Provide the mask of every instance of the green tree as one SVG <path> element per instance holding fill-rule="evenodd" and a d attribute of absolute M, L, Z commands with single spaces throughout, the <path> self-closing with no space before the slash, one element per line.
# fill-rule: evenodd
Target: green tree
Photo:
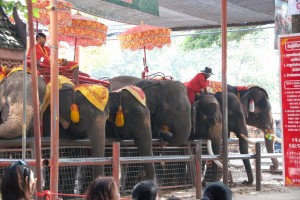
<path fill-rule="evenodd" d="M 184 50 L 191 50 L 203 48 L 209 48 L 215 46 L 221 46 L 221 30 L 219 29 L 209 29 L 207 30 L 201 30 L 194 32 L 196 33 L 191 36 L 187 36 L 184 41 L 182 45 L 182 46 Z M 232 41 L 239 42 L 248 35 L 251 34 L 255 34 L 260 33 L 261 29 L 245 27 L 244 29 L 238 28 L 232 28 L 228 29 L 227 39 L 230 43 Z"/>

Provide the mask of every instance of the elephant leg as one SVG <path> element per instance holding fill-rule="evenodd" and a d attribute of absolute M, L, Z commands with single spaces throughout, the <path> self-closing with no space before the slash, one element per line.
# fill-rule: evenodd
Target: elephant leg
<path fill-rule="evenodd" d="M 270 140 L 265 137 L 264 136 L 266 148 L 268 153 L 274 153 L 274 140 Z M 271 173 L 272 172 L 274 172 L 278 170 L 279 164 L 279 163 L 277 158 L 271 158 L 273 165 L 270 166 Z"/>
<path fill-rule="evenodd" d="M 138 148 L 139 157 L 140 156 L 153 156 L 152 145 L 152 139 L 151 130 L 149 134 L 144 134 L 136 135 L 136 137 L 135 142 Z M 147 180 L 155 180 L 155 172 L 154 163 L 147 163 L 143 165 L 146 173 L 144 178 Z M 140 133 L 146 133 L 150 131 L 145 131 L 141 130 Z"/>
<path fill-rule="evenodd" d="M 105 149 L 105 129 L 106 115 L 100 115 L 95 119 L 94 123 L 91 123 L 91 126 L 89 130 L 89 137 L 91 142 L 92 150 L 92 157 L 104 157 Z M 102 175 L 103 177 L 104 173 L 104 165 L 99 165 L 101 166 L 95 166 L 94 169 L 94 177 L 95 177 Z"/>
<path fill-rule="evenodd" d="M 243 161 L 245 168 L 247 174 L 248 180 L 246 183 L 250 185 L 253 183 L 253 173 L 251 167 L 250 160 L 248 159 L 243 159 Z M 248 154 L 248 145 L 247 141 L 246 141 L 243 139 L 239 137 L 239 145 L 240 153 L 243 154 Z"/>

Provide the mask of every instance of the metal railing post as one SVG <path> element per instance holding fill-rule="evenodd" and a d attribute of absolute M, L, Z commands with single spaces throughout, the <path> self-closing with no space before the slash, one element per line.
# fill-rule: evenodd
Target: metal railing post
<path fill-rule="evenodd" d="M 202 185 L 201 181 L 202 177 L 202 157 L 201 159 L 202 151 L 201 142 L 197 142 L 196 145 L 196 150 L 195 154 L 196 160 L 195 158 L 196 164 L 196 175 L 195 179 L 196 187 L 195 185 L 196 191 L 196 199 L 201 199 L 202 193 Z"/>
<path fill-rule="evenodd" d="M 120 142 L 113 142 L 113 156 L 112 171 L 113 169 L 112 173 L 118 187 L 119 190 L 120 184 L 119 185 L 120 180 L 119 174 L 120 172 Z"/>
<path fill-rule="evenodd" d="M 255 145 L 256 155 L 255 153 L 256 159 L 256 191 L 261 191 L 261 181 L 262 177 L 261 166 L 261 144 L 258 142 L 257 141 Z"/>

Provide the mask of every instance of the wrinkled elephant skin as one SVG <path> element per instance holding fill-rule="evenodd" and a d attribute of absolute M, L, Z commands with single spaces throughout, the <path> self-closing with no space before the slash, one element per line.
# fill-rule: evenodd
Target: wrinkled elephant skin
<path fill-rule="evenodd" d="M 8 139 L 21 137 L 22 132 L 23 108 L 23 71 L 17 71 L 10 75 L 0 83 L 0 139 Z M 33 114 L 32 89 L 31 91 L 32 85 L 31 74 L 27 74 L 27 83 L 26 90 L 27 88 L 26 111 L 26 132 L 28 136 L 33 136 Z M 38 76 L 38 89 L 40 106 L 43 102 L 43 98 L 45 93 L 45 84 L 42 78 Z"/>

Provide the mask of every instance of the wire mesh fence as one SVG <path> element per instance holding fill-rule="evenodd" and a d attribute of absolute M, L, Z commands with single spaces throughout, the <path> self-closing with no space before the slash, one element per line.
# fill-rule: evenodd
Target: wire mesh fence
<path fill-rule="evenodd" d="M 155 169 L 157 183 L 160 189 L 188 188 L 194 185 L 195 171 L 195 165 L 194 161 L 189 162 L 185 161 L 181 162 L 155 162 Z M 84 165 L 80 166 L 59 166 L 59 180 L 58 189 L 59 193 L 70 194 L 83 194 L 88 186 L 94 178 L 93 167 L 91 166 Z M 133 164 L 121 164 L 121 171 L 120 188 L 121 192 L 130 192 L 136 183 L 142 180 L 144 175 L 144 169 L 142 164 L 135 163 Z M 183 155 L 189 155 L 194 154 L 194 148 L 193 144 L 177 147 L 167 146 L 165 147 L 153 145 L 153 156 L 169 156 L 171 157 Z M 88 145 L 79 145 L 73 146 L 60 146 L 59 153 L 60 158 L 91 158 L 91 147 Z M 10 148 L 6 147 L 0 150 L 0 158 L 22 159 L 22 148 Z M 122 145 L 121 141 L 120 157 L 137 157 L 138 153 L 137 148 L 133 145 Z M 50 190 L 50 167 L 44 167 L 42 171 L 44 180 L 44 190 Z M 232 175 L 233 181 L 246 180 L 246 174 L 242 168 L 239 173 L 233 173 Z M 42 147 L 42 159 L 50 159 L 50 147 Z M 207 173 L 206 177 L 210 177 L 212 173 L 209 166 L 211 162 L 205 161 L 204 173 Z M 112 176 L 112 165 L 105 165 L 104 169 L 105 173 L 105 176 Z M 105 151 L 105 157 L 112 157 L 112 146 L 108 145 Z M 26 157 L 29 159 L 34 157 L 33 148 L 27 148 Z M 0 167 L 0 174 L 1 180 L 3 175 L 5 167 Z M 235 164 L 243 162 L 239 160 L 232 160 Z M 203 144 L 203 152 L 206 152 L 206 146 Z M 222 175 L 222 172 L 220 172 L 220 179 Z M 230 147 L 234 148 L 231 144 Z"/>

